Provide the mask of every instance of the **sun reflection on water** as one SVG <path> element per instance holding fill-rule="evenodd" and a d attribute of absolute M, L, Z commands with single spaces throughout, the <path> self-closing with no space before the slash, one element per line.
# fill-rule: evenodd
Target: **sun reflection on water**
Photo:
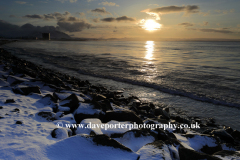
<path fill-rule="evenodd" d="M 145 47 L 147 51 L 145 52 L 147 53 L 145 57 L 145 59 L 151 60 L 155 58 L 153 58 L 154 46 L 154 41 L 147 41 Z"/>

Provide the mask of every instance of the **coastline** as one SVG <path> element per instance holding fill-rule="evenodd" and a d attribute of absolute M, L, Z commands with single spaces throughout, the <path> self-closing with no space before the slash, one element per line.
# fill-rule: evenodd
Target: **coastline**
<path fill-rule="evenodd" d="M 176 159 L 191 159 L 189 152 L 200 159 L 217 159 L 222 157 L 216 155 L 233 156 L 238 156 L 240 148 L 240 135 L 239 131 L 235 131 L 229 127 L 223 128 L 214 122 L 214 119 L 209 119 L 209 121 L 204 121 L 196 117 L 182 117 L 175 113 L 173 109 L 170 110 L 164 106 L 157 106 L 150 102 L 142 102 L 136 97 L 123 97 L 120 92 L 107 90 L 105 87 L 93 85 L 87 81 L 82 81 L 74 77 L 47 69 L 34 64 L 11 55 L 11 54 L 0 48 L 0 52 L 2 71 L 1 83 L 2 89 L 8 90 L 17 95 L 28 96 L 34 93 L 35 99 L 42 100 L 44 105 L 47 100 L 48 111 L 39 111 L 36 115 L 51 122 L 45 123 L 52 123 L 62 118 L 62 117 L 56 118 L 60 111 L 63 117 L 69 117 L 65 118 L 78 124 L 87 118 L 96 118 L 103 123 L 107 123 L 112 120 L 119 121 L 132 121 L 141 124 L 154 124 L 158 123 L 165 124 L 171 123 L 184 124 L 191 124 L 196 122 L 200 123 L 201 129 L 192 130 L 188 129 L 165 130 L 159 129 L 154 131 L 143 129 L 124 132 L 120 134 L 116 131 L 116 133 L 108 135 L 107 140 L 114 141 L 114 145 L 108 141 L 102 146 L 108 146 L 124 150 L 123 145 L 130 148 L 131 155 L 128 156 L 143 159 L 151 151 L 145 148 L 152 146 L 158 147 L 159 156 L 161 155 L 159 149 L 167 153 L 172 153 L 176 154 Z M 132 148 L 123 142 L 119 144 L 115 139 L 123 139 L 126 134 L 134 133 L 135 139 L 138 134 L 142 137 L 154 137 L 150 140 L 134 152 Z M 78 131 L 72 128 L 71 130 L 67 130 L 67 134 L 61 142 L 57 142 L 52 145 L 63 142 L 68 143 L 68 140 L 77 135 L 79 136 Z M 81 109 L 81 104 L 90 104 L 86 107 L 91 110 L 94 114 L 80 112 L 87 108 Z M 98 139 L 100 135 L 96 131 L 92 130 L 89 134 L 90 137 Z M 204 141 L 211 140 L 214 144 L 205 143 L 201 143 L 195 140 L 197 136 Z M 53 127 L 49 134 L 57 139 L 59 133 L 55 133 Z M 191 141 L 199 147 L 194 148 Z M 171 159 L 173 159 L 173 155 L 169 154 Z M 16 124 L 22 125 L 17 120 Z M 6 99 L 14 99 L 11 96 Z M 1 106 L 5 108 L 3 101 Z M 149 155 L 153 158 L 153 152 Z M 44 87 L 47 91 L 42 91 Z M 80 138 L 86 138 L 84 135 Z M 165 151 L 164 146 L 168 148 Z M 222 150 L 231 150 L 225 152 Z M 5 119 L 4 115 L 1 119 Z M 190 144 L 189 147 L 185 144 Z M 37 85 L 39 82 L 40 86 Z M 61 133 L 66 131 L 61 131 Z M 214 154 L 217 156 L 212 156 Z"/>

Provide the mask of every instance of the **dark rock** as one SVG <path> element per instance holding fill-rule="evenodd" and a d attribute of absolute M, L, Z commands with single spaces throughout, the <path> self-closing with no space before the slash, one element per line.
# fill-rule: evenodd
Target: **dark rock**
<path fill-rule="evenodd" d="M 41 94 L 40 88 L 37 86 L 27 86 L 25 87 L 20 87 L 13 89 L 13 92 L 17 94 L 28 95 L 31 93 L 34 93 Z"/>
<path fill-rule="evenodd" d="M 225 127 L 223 128 L 227 133 L 232 134 L 232 133 L 234 130 L 230 127 L 223 126 Z"/>
<path fill-rule="evenodd" d="M 2 105 L 1 107 L 0 105 L 0 109 L 3 109 Z"/>
<path fill-rule="evenodd" d="M 202 153 L 197 152 L 193 150 L 188 149 L 180 146 L 178 150 L 179 152 L 179 154 L 180 160 L 204 160 L 202 159 L 209 160 L 222 160 L 216 157 L 212 156 Z"/>
<path fill-rule="evenodd" d="M 0 119 L 3 119 L 5 117 L 1 117 L 0 115 Z"/>
<path fill-rule="evenodd" d="M 49 99 L 55 103 L 57 103 L 57 100 L 59 100 L 50 94 L 45 95 L 42 99 Z"/>
<path fill-rule="evenodd" d="M 218 143 L 218 145 L 214 147 L 210 147 L 206 145 L 201 148 L 201 151 L 204 153 L 212 155 L 214 153 L 222 150 L 221 144 L 220 146 Z"/>
<path fill-rule="evenodd" d="M 38 113 L 38 116 L 42 117 L 48 121 L 54 121 L 55 119 L 55 114 L 51 112 L 46 112 L 42 111 Z"/>
<path fill-rule="evenodd" d="M 91 118 L 97 118 L 102 119 L 100 114 L 91 114 L 77 113 L 79 114 L 75 114 L 74 117 L 77 124 L 82 123 L 80 122 L 84 119 Z"/>
<path fill-rule="evenodd" d="M 12 76 L 8 76 L 7 78 L 7 82 L 8 82 L 12 85 L 20 84 L 20 83 L 24 82 L 24 79 L 18 77 Z M 27 80 L 26 79 L 26 81 L 27 81 Z"/>
<path fill-rule="evenodd" d="M 93 142 L 94 142 L 98 145 L 106 146 L 110 146 L 116 148 L 120 148 L 118 149 L 124 150 L 130 152 L 132 152 L 132 150 L 128 148 L 116 141 L 117 140 L 112 139 L 106 135 L 102 134 L 104 135 L 99 135 L 93 136 Z"/>
<path fill-rule="evenodd" d="M 92 94 L 93 98 L 93 101 L 101 101 L 106 99 L 106 97 L 100 94 Z"/>
<path fill-rule="evenodd" d="M 107 111 L 105 115 L 104 120 L 101 122 L 105 123 L 108 122 L 112 120 L 121 121 L 129 121 L 136 122 L 138 124 L 143 124 L 143 121 L 133 112 L 129 110 L 130 111 Z"/>
<path fill-rule="evenodd" d="M 169 120 L 170 119 L 170 115 L 164 110 L 160 108 L 158 108 L 154 110 L 155 117 L 156 116 L 162 115 L 165 119 Z"/>
<path fill-rule="evenodd" d="M 16 108 L 11 111 L 12 112 L 20 112 L 20 109 Z"/>
<path fill-rule="evenodd" d="M 62 106 L 65 106 L 70 108 L 70 112 L 72 112 L 78 108 L 79 106 L 79 101 L 78 97 L 74 94 L 71 94 L 71 95 L 60 102 L 61 107 Z M 64 103 L 65 102 L 67 103 Z"/>
<path fill-rule="evenodd" d="M 238 130 L 234 130 L 231 135 L 232 135 L 233 138 L 240 140 L 240 132 Z"/>
<path fill-rule="evenodd" d="M 234 142 L 234 138 L 223 129 L 216 129 L 218 130 L 213 130 L 211 133 L 218 137 L 222 140 L 226 142 L 230 143 Z"/>
<path fill-rule="evenodd" d="M 16 121 L 16 124 L 22 124 L 24 123 L 20 121 Z"/>
<path fill-rule="evenodd" d="M 105 100 L 98 101 L 94 101 L 92 102 L 95 106 L 96 108 L 100 109 L 105 112 L 109 110 L 113 110 L 113 109 L 109 101 L 110 100 L 105 99 Z"/>
<path fill-rule="evenodd" d="M 157 139 L 160 140 L 165 141 L 171 138 L 162 130 L 160 129 L 155 130 L 158 132 Z"/>
<path fill-rule="evenodd" d="M 7 99 L 5 103 L 15 103 L 14 99 Z"/>
<path fill-rule="evenodd" d="M 212 155 L 220 155 L 222 157 L 231 156 L 235 157 L 233 156 L 240 157 L 240 153 L 235 151 L 223 150 L 218 152 L 217 152 Z"/>

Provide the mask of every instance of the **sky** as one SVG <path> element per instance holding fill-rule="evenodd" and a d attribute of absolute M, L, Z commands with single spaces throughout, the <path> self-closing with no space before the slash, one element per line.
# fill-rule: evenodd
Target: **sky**
<path fill-rule="evenodd" d="M 240 39 L 240 13 L 239 8 L 240 4 L 240 0 L 106 0 L 32 0 L 0 0 L 0 28 L 2 35 L 13 34 L 17 35 L 21 32 L 32 30 L 46 31 L 55 30 L 63 32 L 73 37 L 78 38 L 128 38 L 148 40 L 167 39 Z"/>

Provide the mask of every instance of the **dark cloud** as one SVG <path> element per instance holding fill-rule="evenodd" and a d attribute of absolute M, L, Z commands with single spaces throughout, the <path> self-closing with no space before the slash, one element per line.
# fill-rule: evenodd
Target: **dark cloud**
<path fill-rule="evenodd" d="M 119 21 L 117 22 L 124 21 L 135 21 L 135 19 L 130 17 L 124 16 L 119 17 L 115 18 L 111 17 L 101 19 L 101 21 L 106 22 L 110 22 Z"/>
<path fill-rule="evenodd" d="M 27 15 L 23 16 L 24 18 L 37 19 L 43 19 L 45 17 L 41 15 L 33 14 L 35 15 Z"/>
<path fill-rule="evenodd" d="M 188 14 L 193 13 L 198 13 L 199 11 L 199 7 L 196 5 L 188 5 L 186 6 L 171 6 L 161 7 L 150 9 L 143 10 L 142 12 L 148 12 L 160 14 L 166 14 L 171 13 L 184 12 Z"/>
<path fill-rule="evenodd" d="M 73 32 L 78 32 L 82 31 L 82 30 L 87 28 L 88 30 L 91 26 L 92 25 L 84 21 L 74 22 L 73 23 L 66 21 L 60 21 L 56 24 L 58 25 L 57 29 L 64 31 Z"/>
<path fill-rule="evenodd" d="M 0 37 L 12 38 L 21 37 L 41 37 L 41 33 L 46 32 L 50 33 L 51 35 L 51 37 L 56 37 L 59 35 L 61 35 L 61 37 L 68 38 L 70 37 L 67 34 L 60 32 L 59 31 L 56 27 L 52 26 L 42 26 L 44 27 L 37 26 L 33 26 L 33 25 L 28 23 L 21 26 L 14 25 L 9 23 L 5 21 L 0 20 Z"/>
<path fill-rule="evenodd" d="M 106 11 L 107 10 L 103 7 L 104 8 L 97 8 L 93 10 L 90 11 L 93 12 L 100 14 L 112 14 L 110 12 Z"/>
<path fill-rule="evenodd" d="M 181 25 L 185 27 L 189 27 L 194 26 L 194 24 L 186 22 L 185 23 L 181 23 L 177 25 Z"/>
<path fill-rule="evenodd" d="M 106 22 L 112 22 L 116 20 L 116 18 L 110 17 L 109 18 L 105 18 L 101 19 L 101 21 Z"/>
<path fill-rule="evenodd" d="M 199 28 L 201 29 L 195 28 L 190 28 L 187 30 L 195 30 L 203 32 L 218 33 L 229 34 L 236 33 L 238 33 L 230 30 L 228 30 L 229 28 L 215 29 L 205 29 Z"/>
<path fill-rule="evenodd" d="M 73 16 L 67 11 L 62 14 L 58 12 L 51 13 L 49 14 L 39 15 L 33 14 L 35 15 L 27 15 L 23 17 L 29 18 L 33 18 L 47 20 L 56 20 L 58 26 L 56 28 L 57 30 L 71 32 L 78 32 L 84 30 L 82 29 L 90 28 L 91 26 L 91 24 L 90 24 L 84 20 L 81 19 Z"/>

